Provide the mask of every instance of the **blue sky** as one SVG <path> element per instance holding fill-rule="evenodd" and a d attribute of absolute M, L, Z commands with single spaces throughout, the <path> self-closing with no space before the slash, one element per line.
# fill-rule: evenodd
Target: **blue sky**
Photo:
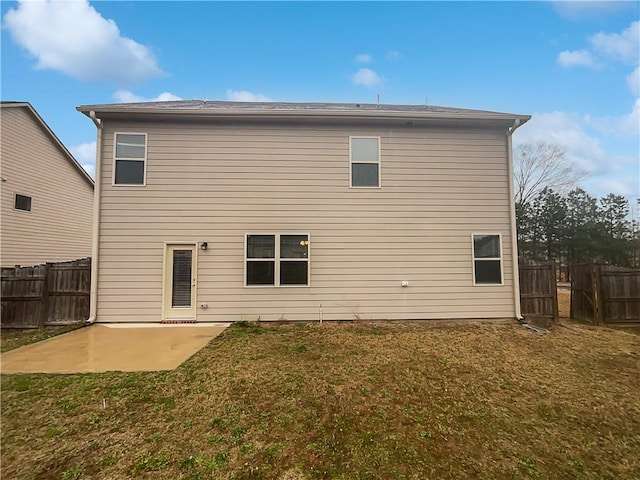
<path fill-rule="evenodd" d="M 581 185 L 596 197 L 612 192 L 640 198 L 639 71 L 640 2 L 271 2 L 138 2 L 32 1 L 2 2 L 1 99 L 30 102 L 89 172 L 93 173 L 95 129 L 91 121 L 75 110 L 76 105 L 162 99 L 184 99 L 323 102 L 375 102 L 378 93 L 383 103 L 442 105 L 529 114 L 534 118 L 515 133 L 515 143 L 543 140 L 565 147 L 569 159 L 590 175 Z"/>

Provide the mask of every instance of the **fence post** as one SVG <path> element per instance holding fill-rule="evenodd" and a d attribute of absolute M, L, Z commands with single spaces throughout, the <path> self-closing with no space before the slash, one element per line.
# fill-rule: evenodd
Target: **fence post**
<path fill-rule="evenodd" d="M 593 295 L 593 301 L 594 321 L 595 325 L 603 325 L 603 318 L 601 292 L 600 286 L 601 282 L 600 273 L 600 269 L 598 265 L 592 263 L 591 268 L 591 275 Z"/>
<path fill-rule="evenodd" d="M 559 320 L 558 295 L 557 287 L 556 268 L 557 265 L 554 259 L 552 262 L 551 289 L 553 307 L 554 323 L 557 323 Z"/>
<path fill-rule="evenodd" d="M 575 276 L 575 267 L 576 266 L 572 265 L 569 268 L 569 274 L 571 279 L 570 288 L 570 311 L 569 318 L 572 319 L 574 318 L 574 298 Z"/>
<path fill-rule="evenodd" d="M 42 296 L 41 309 L 42 307 L 40 322 L 40 327 L 44 327 L 48 320 L 49 308 L 49 273 L 51 268 L 51 264 L 47 262 L 45 265 L 43 282 L 42 291 Z"/>

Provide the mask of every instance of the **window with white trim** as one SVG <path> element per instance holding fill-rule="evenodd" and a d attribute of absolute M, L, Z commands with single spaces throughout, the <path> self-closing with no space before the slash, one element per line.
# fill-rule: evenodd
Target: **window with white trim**
<path fill-rule="evenodd" d="M 245 234 L 245 286 L 309 286 L 309 234 Z"/>
<path fill-rule="evenodd" d="M 146 165 L 147 135 L 136 133 L 115 133 L 114 170 L 113 185 L 146 185 Z"/>
<path fill-rule="evenodd" d="M 31 210 L 32 198 L 33 197 L 19 194 L 15 194 L 14 207 L 15 210 L 20 210 L 30 212 Z"/>
<path fill-rule="evenodd" d="M 376 188 L 380 187 L 380 137 L 352 137 L 350 139 L 350 187 L 363 187 Z"/>
<path fill-rule="evenodd" d="M 502 259 L 501 236 L 498 234 L 472 234 L 473 250 L 473 265 L 474 285 L 503 285 L 502 266 Z"/>

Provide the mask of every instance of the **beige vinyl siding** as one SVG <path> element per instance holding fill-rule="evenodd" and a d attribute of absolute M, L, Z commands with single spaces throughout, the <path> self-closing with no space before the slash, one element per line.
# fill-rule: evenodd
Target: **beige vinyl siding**
<path fill-rule="evenodd" d="M 2 266 L 27 265 L 70 260 L 91 256 L 93 189 L 56 145 L 51 137 L 25 107 L 2 107 L 1 111 L 1 176 L 7 180 L 2 182 L 1 205 L 1 242 L 0 261 Z M 14 210 L 15 193 L 32 196 L 32 208 L 30 212 Z"/>
<path fill-rule="evenodd" d="M 104 121 L 103 145 L 98 322 L 158 322 L 162 314 L 162 271 L 164 242 L 208 242 L 208 251 L 199 251 L 197 305 L 208 304 L 207 310 L 198 308 L 197 321 L 278 320 L 318 320 L 321 307 L 324 320 L 388 319 L 512 318 L 515 314 L 511 255 L 506 130 L 405 127 L 379 128 L 320 125 L 227 125 L 199 123 L 123 123 Z M 310 288 L 249 288 L 243 287 L 245 232 L 309 232 L 311 241 Z M 147 186 L 125 188 L 112 187 L 114 131 L 148 133 Z M 381 189 L 354 189 L 349 187 L 349 136 L 380 136 Z M 471 233 L 488 232 L 502 235 L 504 286 L 474 286 Z M 403 280 L 409 281 L 409 287 L 400 287 Z"/>

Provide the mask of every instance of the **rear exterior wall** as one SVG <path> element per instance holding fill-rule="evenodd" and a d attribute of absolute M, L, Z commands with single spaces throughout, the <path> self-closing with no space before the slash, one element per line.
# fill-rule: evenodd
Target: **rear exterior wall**
<path fill-rule="evenodd" d="M 501 130 L 436 127 L 425 128 L 341 126 L 297 124 L 281 125 L 150 122 L 104 121 L 101 178 L 102 185 L 99 235 L 98 322 L 159 322 L 162 318 L 164 242 L 208 242 L 208 250 L 197 253 L 197 321 L 312 320 L 346 320 L 463 319 L 513 318 L 515 314 L 511 246 L 508 163 L 506 132 Z M 310 287 L 244 287 L 245 233 L 306 233 L 310 234 Z M 145 186 L 113 186 L 114 132 L 147 133 L 147 173 Z M 349 188 L 349 136 L 380 136 L 381 166 L 381 189 Z M 472 237 L 473 233 L 502 234 L 503 286 L 473 286 Z"/>

